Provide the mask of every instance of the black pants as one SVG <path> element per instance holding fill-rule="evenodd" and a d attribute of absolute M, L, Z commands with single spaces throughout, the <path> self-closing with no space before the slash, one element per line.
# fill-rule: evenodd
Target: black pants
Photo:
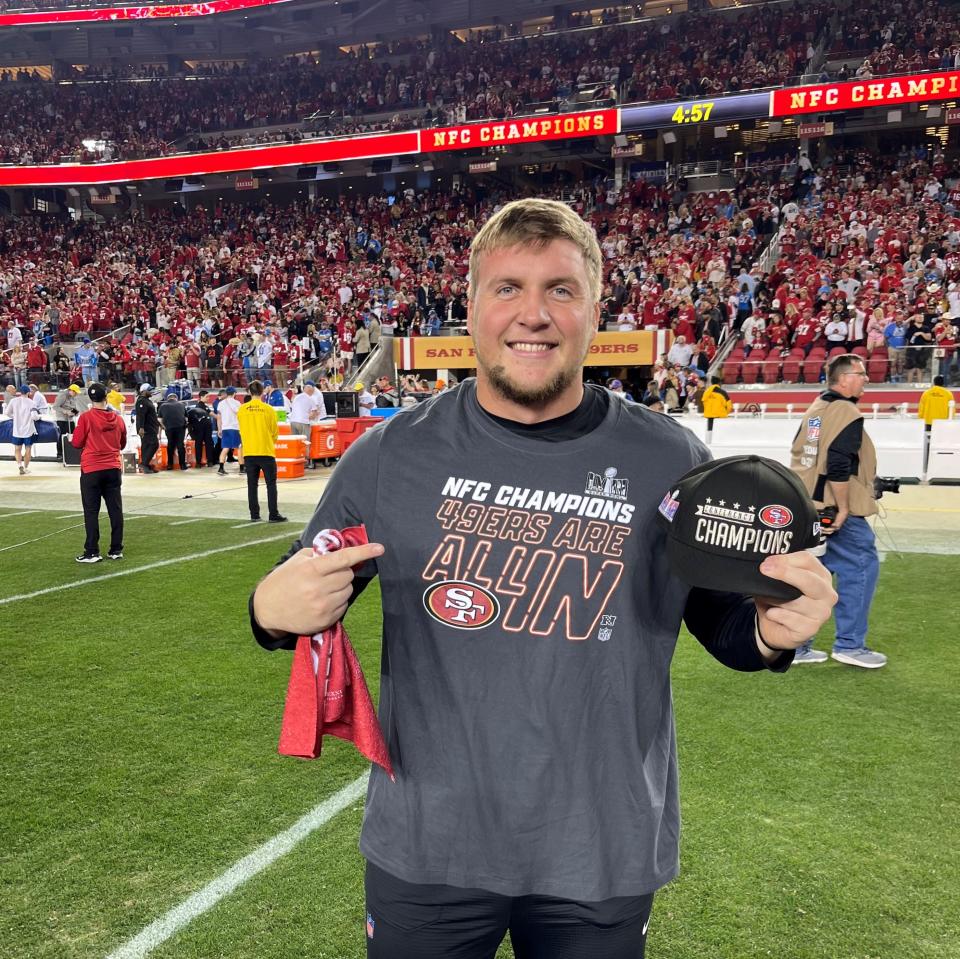
<path fill-rule="evenodd" d="M 111 531 L 110 552 L 123 552 L 123 519 L 121 489 L 122 474 L 120 469 L 108 469 L 81 474 L 80 485 L 86 536 L 84 552 L 87 556 L 99 553 L 99 541 L 100 537 L 99 520 L 101 501 L 105 502 L 110 521 Z"/>
<path fill-rule="evenodd" d="M 142 467 L 145 469 L 151 465 L 153 459 L 159 448 L 159 437 L 157 433 L 145 432 L 141 444 L 141 457 Z"/>
<path fill-rule="evenodd" d="M 62 444 L 64 436 L 72 432 L 69 421 L 57 420 L 56 423 L 59 433 L 59 440 L 57 446 L 57 452 L 56 457 L 57 461 L 62 461 L 63 457 Z"/>
<path fill-rule="evenodd" d="M 212 424 L 207 423 L 204 428 L 191 434 L 195 447 L 195 458 L 196 466 L 199 467 L 204 464 L 209 465 L 218 461 L 219 455 L 215 448 L 212 435 Z"/>
<path fill-rule="evenodd" d="M 277 492 L 277 477 L 276 458 L 268 456 L 246 456 L 244 460 L 246 469 L 249 513 L 252 520 L 260 518 L 260 509 L 257 490 L 260 472 L 263 472 L 267 493 L 269 517 L 274 517 L 278 515 Z"/>
<path fill-rule="evenodd" d="M 185 438 L 186 431 L 185 427 L 178 427 L 176 428 L 166 429 L 167 441 L 167 469 L 171 471 L 174 467 L 173 455 L 175 450 L 178 456 L 181 470 L 185 470 L 187 467 L 186 459 Z"/>
<path fill-rule="evenodd" d="M 365 876 L 367 959 L 492 959 L 508 931 L 516 959 L 643 959 L 647 928 L 654 894 L 615 898 L 597 902 L 577 902 L 546 896 L 507 897 L 482 890 L 406 883 L 368 862 Z"/>

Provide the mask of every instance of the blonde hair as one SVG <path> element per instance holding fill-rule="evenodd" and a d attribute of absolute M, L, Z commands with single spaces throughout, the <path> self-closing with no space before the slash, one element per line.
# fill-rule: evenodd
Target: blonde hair
<path fill-rule="evenodd" d="M 518 245 L 542 247 L 557 239 L 567 240 L 573 243 L 582 254 L 586 270 L 591 300 L 599 303 L 602 285 L 602 255 L 594 229 L 562 202 L 536 198 L 528 198 L 509 202 L 485 223 L 472 242 L 469 261 L 469 278 L 468 299 L 475 299 L 480 257 L 485 253 Z"/>

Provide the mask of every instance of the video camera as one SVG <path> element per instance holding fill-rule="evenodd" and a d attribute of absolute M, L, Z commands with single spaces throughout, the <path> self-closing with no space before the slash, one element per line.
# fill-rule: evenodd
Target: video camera
<path fill-rule="evenodd" d="M 889 493 L 898 494 L 900 491 L 900 479 L 895 477 L 883 477 L 877 476 L 874 480 L 874 495 L 875 499 L 880 499 L 884 493 Z"/>

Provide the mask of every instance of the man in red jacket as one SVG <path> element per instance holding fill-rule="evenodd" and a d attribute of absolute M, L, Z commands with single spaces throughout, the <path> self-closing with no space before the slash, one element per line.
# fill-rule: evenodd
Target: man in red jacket
<path fill-rule="evenodd" d="M 106 407 L 106 389 L 101 383 L 93 383 L 87 390 L 92 406 L 79 417 L 71 442 L 74 447 L 81 450 L 81 476 L 80 485 L 86 535 L 83 553 L 75 558 L 78 563 L 96 563 L 102 560 L 99 548 L 99 516 L 101 501 L 105 502 L 111 525 L 111 544 L 107 557 L 114 561 L 123 557 L 123 518 L 121 492 L 121 450 L 126 446 L 126 427 L 122 417 Z"/>

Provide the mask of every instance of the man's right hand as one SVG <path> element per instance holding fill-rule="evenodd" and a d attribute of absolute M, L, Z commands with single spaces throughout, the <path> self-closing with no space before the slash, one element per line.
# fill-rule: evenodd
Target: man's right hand
<path fill-rule="evenodd" d="M 849 516 L 849 510 L 838 510 L 836 517 L 830 527 L 826 531 L 828 535 L 832 535 L 841 528 L 846 520 Z"/>
<path fill-rule="evenodd" d="M 346 612 L 353 589 L 354 568 L 383 555 L 384 547 L 377 543 L 369 543 L 318 556 L 310 547 L 303 549 L 268 574 L 257 587 L 254 596 L 254 615 L 257 622 L 264 630 L 277 637 L 287 634 L 310 636 L 329 628 L 342 619 Z"/>

